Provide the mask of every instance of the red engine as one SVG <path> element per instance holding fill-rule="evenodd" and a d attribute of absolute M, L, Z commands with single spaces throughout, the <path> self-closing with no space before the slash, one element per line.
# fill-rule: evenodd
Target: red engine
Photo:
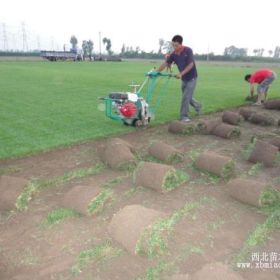
<path fill-rule="evenodd" d="M 127 118 L 131 118 L 134 117 L 137 111 L 137 107 L 134 103 L 130 102 L 126 102 L 128 103 L 124 103 L 124 105 L 120 107 L 120 112 L 123 116 Z"/>

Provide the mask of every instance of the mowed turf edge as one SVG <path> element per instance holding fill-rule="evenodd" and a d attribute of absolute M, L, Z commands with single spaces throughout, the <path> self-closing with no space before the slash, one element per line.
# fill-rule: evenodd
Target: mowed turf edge
<path fill-rule="evenodd" d="M 104 96 L 113 91 L 129 91 L 128 83 L 134 82 L 138 84 L 145 80 L 144 73 L 159 65 L 160 61 L 136 61 L 112 62 L 83 62 L 79 63 L 65 62 L 52 63 L 45 61 L 34 61 L 24 62 L 19 61 L 15 62 L 0 62 L 1 103 L 0 120 L 0 159 L 17 157 L 49 150 L 70 145 L 128 132 L 134 130 L 119 123 L 106 118 L 104 112 L 100 110 L 98 97 Z M 205 114 L 223 109 L 241 105 L 248 91 L 248 85 L 242 80 L 245 74 L 254 69 L 248 68 L 198 64 L 198 70 L 199 74 L 195 98 L 202 102 Z M 166 94 L 161 101 L 161 105 L 156 112 L 156 117 L 151 125 L 156 125 L 178 119 L 181 94 L 179 80 L 172 79 Z M 269 97 L 276 96 L 280 89 L 280 85 L 276 80 L 270 91 Z M 155 92 L 155 97 L 158 93 L 157 89 L 163 85 L 163 81 L 159 81 L 158 87 Z M 191 110 L 191 115 L 195 114 Z"/>

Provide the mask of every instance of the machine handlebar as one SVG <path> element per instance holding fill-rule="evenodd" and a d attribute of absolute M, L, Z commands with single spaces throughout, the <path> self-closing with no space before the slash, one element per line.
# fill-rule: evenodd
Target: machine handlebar
<path fill-rule="evenodd" d="M 168 73 L 163 73 L 155 71 L 151 71 L 144 74 L 146 75 L 144 76 L 152 78 L 161 77 L 159 76 L 164 77 L 176 77 L 176 74 Z"/>

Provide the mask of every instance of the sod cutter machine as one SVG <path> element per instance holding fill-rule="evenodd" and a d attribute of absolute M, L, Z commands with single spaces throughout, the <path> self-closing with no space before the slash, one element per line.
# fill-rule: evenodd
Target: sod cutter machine
<path fill-rule="evenodd" d="M 134 88 L 134 92 L 114 92 L 110 93 L 108 97 L 99 98 L 105 101 L 105 112 L 106 116 L 116 121 L 122 121 L 124 125 L 129 125 L 139 127 L 148 125 L 155 115 L 156 110 L 160 105 L 161 99 L 167 91 L 168 85 L 171 77 L 175 77 L 175 75 L 171 73 L 163 73 L 152 71 L 145 73 L 145 78 L 144 82 L 140 85 L 134 85 L 136 84 L 128 85 Z M 153 106 L 149 105 L 152 101 L 156 85 L 158 82 L 159 78 L 166 80 L 161 86 L 157 94 L 156 100 L 153 100 Z M 143 89 L 147 83 L 147 91 L 145 97 L 142 93 Z"/>

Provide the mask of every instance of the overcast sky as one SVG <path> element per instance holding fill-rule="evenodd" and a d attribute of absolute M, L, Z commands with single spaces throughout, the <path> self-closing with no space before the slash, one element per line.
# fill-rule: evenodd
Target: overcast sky
<path fill-rule="evenodd" d="M 0 49 L 7 48 L 23 49 L 23 34 L 26 33 L 26 40 L 29 48 L 63 48 L 63 44 L 70 46 L 69 42 L 71 35 L 75 35 L 78 39 L 80 47 L 83 40 L 93 39 L 95 51 L 99 51 L 99 31 L 101 36 L 111 39 L 113 52 L 119 52 L 123 43 L 127 46 L 139 47 L 144 51 L 158 50 L 159 37 L 169 41 L 176 34 L 181 34 L 184 38 L 184 44 L 193 48 L 194 53 L 205 53 L 209 51 L 218 54 L 223 53 L 225 47 L 232 45 L 249 49 L 250 54 L 254 48 L 265 48 L 265 56 L 268 50 L 274 50 L 275 46 L 280 45 L 279 19 L 280 5 L 280 0 L 191 0 L 162 1 L 150 0 L 109 0 L 105 1 L 83 0 L 78 1 L 66 0 L 1 0 L 0 11 Z"/>

